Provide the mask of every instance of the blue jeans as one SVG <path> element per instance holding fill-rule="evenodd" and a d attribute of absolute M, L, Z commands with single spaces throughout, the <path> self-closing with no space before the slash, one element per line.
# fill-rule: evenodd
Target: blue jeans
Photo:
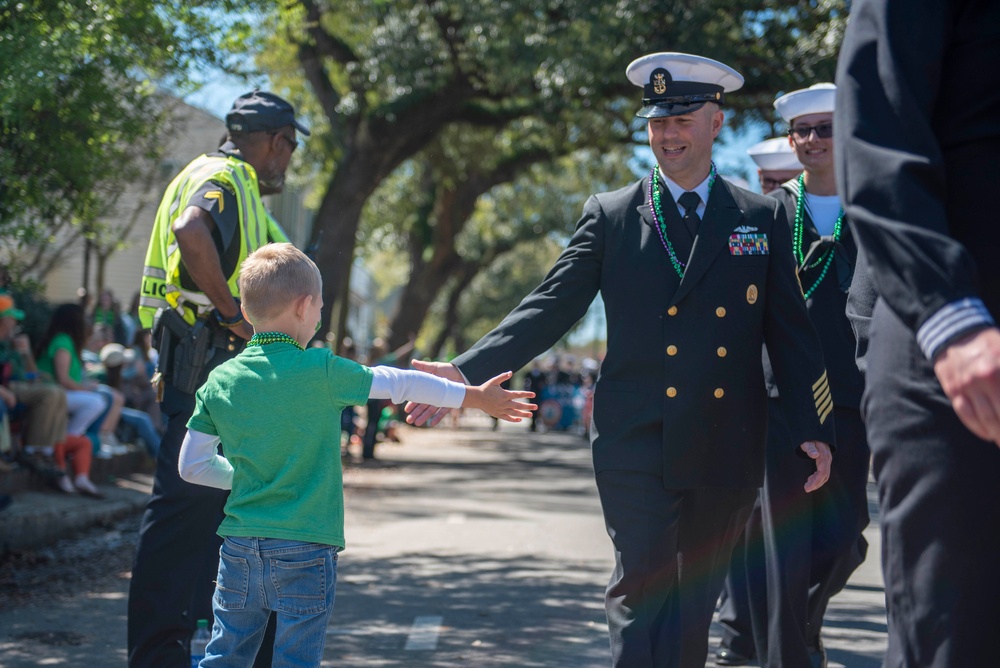
<path fill-rule="evenodd" d="M 149 414 L 139 410 L 123 406 L 121 416 L 121 422 L 128 425 L 134 429 L 137 436 L 141 438 L 150 456 L 155 459 L 160 448 L 161 438 L 159 434 L 154 427 L 152 419 Z"/>
<path fill-rule="evenodd" d="M 334 606 L 338 547 L 282 539 L 226 537 L 220 551 L 220 562 L 216 591 L 213 599 L 214 623 L 212 637 L 207 647 L 205 658 L 198 664 L 202 668 L 245 668 L 253 664 L 271 611 L 278 613 L 272 668 L 320 666 L 324 650 L 327 625 Z"/>

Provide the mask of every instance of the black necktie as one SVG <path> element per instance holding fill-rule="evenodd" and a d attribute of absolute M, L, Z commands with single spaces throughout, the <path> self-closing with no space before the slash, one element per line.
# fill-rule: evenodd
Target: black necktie
<path fill-rule="evenodd" d="M 684 210 L 684 221 L 693 237 L 697 235 L 697 230 L 700 222 L 700 218 L 697 213 L 697 208 L 701 201 L 700 197 L 697 192 L 689 191 L 684 193 L 679 197 L 678 202 Z"/>

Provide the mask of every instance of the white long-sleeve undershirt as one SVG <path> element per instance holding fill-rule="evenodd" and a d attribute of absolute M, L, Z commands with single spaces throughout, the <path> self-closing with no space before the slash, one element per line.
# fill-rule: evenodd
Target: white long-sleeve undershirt
<path fill-rule="evenodd" d="M 461 407 L 465 397 L 465 385 L 413 370 L 382 366 L 371 367 L 373 376 L 369 399 L 388 399 L 395 403 L 410 401 L 448 408 Z M 219 437 L 188 429 L 178 457 L 178 470 L 182 479 L 191 483 L 227 490 L 232 489 L 233 468 L 229 461 L 218 453 Z"/>

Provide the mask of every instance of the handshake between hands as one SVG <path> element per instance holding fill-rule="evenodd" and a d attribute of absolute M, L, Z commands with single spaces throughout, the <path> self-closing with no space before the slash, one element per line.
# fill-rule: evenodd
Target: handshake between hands
<path fill-rule="evenodd" d="M 513 391 L 502 389 L 501 384 L 511 378 L 513 372 L 507 371 L 478 386 L 468 386 L 462 407 L 477 408 L 496 418 L 512 422 L 519 422 L 524 418 L 529 418 L 537 406 L 519 400 L 534 398 L 535 393 L 527 391 Z M 424 404 L 408 402 L 403 409 L 407 414 L 406 423 L 417 426 L 434 426 L 452 410 Z M 413 360 L 413 367 L 420 371 L 463 384 L 468 383 L 454 364 Z"/>

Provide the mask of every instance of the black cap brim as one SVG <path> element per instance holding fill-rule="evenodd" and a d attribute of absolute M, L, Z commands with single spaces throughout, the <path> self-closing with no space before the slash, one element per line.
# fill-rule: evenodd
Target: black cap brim
<path fill-rule="evenodd" d="M 648 105 L 639 110 L 636 114 L 637 117 L 646 118 L 657 118 L 677 116 L 683 115 L 694 112 L 704 106 L 708 102 L 703 101 L 687 104 Z"/>
<path fill-rule="evenodd" d="M 310 131 L 300 122 L 296 119 L 297 120 L 293 120 L 293 125 L 297 131 L 302 133 L 303 135 L 310 136 Z"/>

